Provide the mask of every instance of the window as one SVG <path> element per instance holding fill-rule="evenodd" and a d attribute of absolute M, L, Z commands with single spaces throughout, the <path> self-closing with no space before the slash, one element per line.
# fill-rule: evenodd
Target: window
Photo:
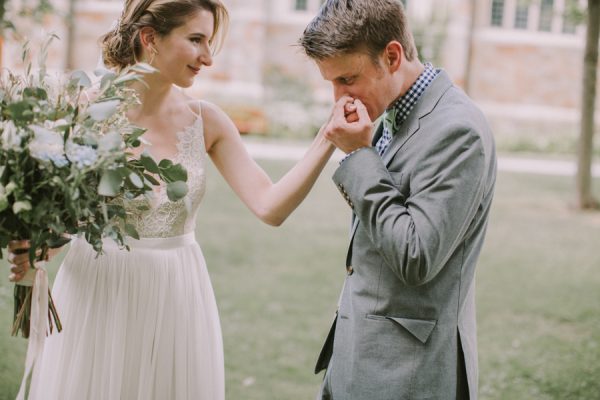
<path fill-rule="evenodd" d="M 307 9 L 307 0 L 296 0 L 295 3 L 295 10 L 300 11 L 306 11 Z"/>
<path fill-rule="evenodd" d="M 504 6 L 504 0 L 493 0 L 492 2 L 491 15 L 491 25 L 494 26 L 502 26 L 503 24 Z"/>
<path fill-rule="evenodd" d="M 514 27 L 518 29 L 527 29 L 528 24 L 529 12 L 529 0 L 518 0 L 516 7 Z"/>
<path fill-rule="evenodd" d="M 543 32 L 550 32 L 554 34 L 576 34 L 581 20 L 581 8 L 582 0 L 487 0 L 490 6 L 489 23 L 490 27 L 504 27 L 510 29 L 526 30 L 532 32 L 538 31 Z"/>
<path fill-rule="evenodd" d="M 553 9 L 554 9 L 554 0 L 541 0 L 540 9 L 539 30 L 541 31 L 550 32 L 552 29 L 552 24 L 554 13 Z"/>

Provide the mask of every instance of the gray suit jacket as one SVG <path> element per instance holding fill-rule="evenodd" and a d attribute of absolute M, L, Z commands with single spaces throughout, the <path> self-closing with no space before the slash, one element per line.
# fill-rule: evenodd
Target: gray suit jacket
<path fill-rule="evenodd" d="M 475 310 L 475 267 L 484 239 L 496 175 L 496 161 L 493 137 L 484 116 L 461 90 L 454 86 L 445 72 L 441 71 L 424 94 L 394 137 L 382 159 L 373 148 L 363 149 L 345 160 L 335 173 L 333 179 L 356 215 L 347 262 L 347 275 L 336 320 L 317 365 L 316 371 L 328 367 L 319 399 L 350 400 L 447 399 L 465 398 L 476 399 L 478 378 Z M 467 394 L 458 394 L 462 386 Z M 380 126 L 373 142 L 381 133 Z"/>

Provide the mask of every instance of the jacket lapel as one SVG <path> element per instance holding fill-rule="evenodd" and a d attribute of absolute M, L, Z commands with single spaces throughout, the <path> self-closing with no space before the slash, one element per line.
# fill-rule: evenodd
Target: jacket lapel
<path fill-rule="evenodd" d="M 403 123 L 400 130 L 393 137 L 388 149 L 382 157 L 384 164 L 388 167 L 396 154 L 408 140 L 413 135 L 420 129 L 420 119 L 431 113 L 439 101 L 441 97 L 453 84 L 445 72 L 442 70 L 426 90 L 409 115 L 407 120 Z"/>

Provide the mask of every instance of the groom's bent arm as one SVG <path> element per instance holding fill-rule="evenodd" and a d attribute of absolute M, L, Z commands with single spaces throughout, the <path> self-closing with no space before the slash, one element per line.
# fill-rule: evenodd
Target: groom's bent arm
<path fill-rule="evenodd" d="M 427 149 L 410 146 L 411 160 L 405 171 L 397 171 L 410 181 L 410 193 L 402 193 L 395 180 L 373 148 L 361 150 L 344 161 L 335 173 L 333 179 L 348 200 L 371 241 L 385 261 L 401 280 L 408 285 L 418 285 L 426 283 L 436 276 L 462 240 L 481 202 L 486 184 L 487 169 L 483 143 L 480 135 L 472 129 L 463 127 L 457 129 L 447 128 L 435 132 L 436 137 Z M 398 167 L 392 162 L 391 168 Z"/>

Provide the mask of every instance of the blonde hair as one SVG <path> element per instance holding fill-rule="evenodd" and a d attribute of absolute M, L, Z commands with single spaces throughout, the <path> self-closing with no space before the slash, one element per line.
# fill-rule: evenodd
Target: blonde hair
<path fill-rule="evenodd" d="M 166 36 L 174 29 L 182 25 L 198 11 L 206 10 L 212 13 L 214 20 L 214 30 L 209 42 L 215 54 L 220 50 L 224 41 L 229 20 L 228 11 L 220 0 L 126 0 L 124 9 L 118 22 L 114 28 L 101 37 L 102 52 L 105 65 L 120 70 L 139 61 L 142 51 L 142 46 L 139 33 L 142 28 L 151 27 L 159 36 Z"/>

